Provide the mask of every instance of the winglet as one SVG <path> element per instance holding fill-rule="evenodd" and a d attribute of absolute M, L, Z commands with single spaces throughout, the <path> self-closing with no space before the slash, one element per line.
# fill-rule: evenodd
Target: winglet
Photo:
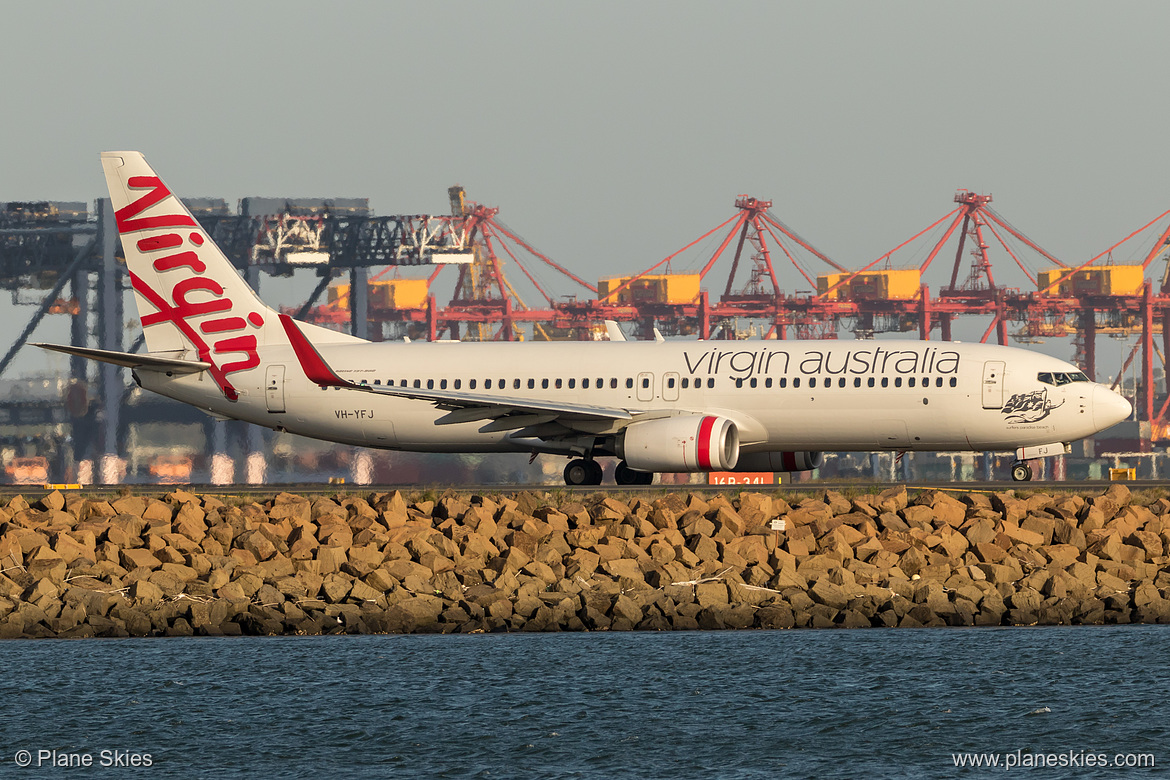
<path fill-rule="evenodd" d="M 279 314 L 280 321 L 291 344 L 298 360 L 304 372 L 309 379 L 321 387 L 346 387 L 352 385 L 336 375 L 309 340 L 304 335 L 297 326 L 296 322 L 288 314 Z"/>

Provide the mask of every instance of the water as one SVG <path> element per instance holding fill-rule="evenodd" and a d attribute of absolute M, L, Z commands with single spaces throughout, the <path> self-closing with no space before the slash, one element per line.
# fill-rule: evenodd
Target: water
<path fill-rule="evenodd" d="M 0 643 L 2 714 L 0 718 L 0 777 L 73 776 L 175 778 L 320 777 L 633 778 L 894 778 L 975 777 L 1022 773 L 1031 778 L 1101 775 L 1095 769 L 956 769 L 953 752 L 1035 752 L 1152 753 L 1158 766 L 1151 770 L 1104 770 L 1111 777 L 1163 775 L 1170 766 L 1169 626 L 1059 628 L 786 631 L 12 641 Z M 91 768 L 17 768 L 13 758 L 20 749 L 90 755 Z M 151 767 L 101 769 L 102 750 L 151 755 Z"/>

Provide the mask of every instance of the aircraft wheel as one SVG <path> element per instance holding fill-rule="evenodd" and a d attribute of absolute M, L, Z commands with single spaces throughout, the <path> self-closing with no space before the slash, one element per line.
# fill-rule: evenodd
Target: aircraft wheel
<path fill-rule="evenodd" d="M 595 485 L 601 485 L 603 473 L 600 464 L 591 459 L 575 459 L 568 463 L 563 473 L 565 483 L 570 486 Z"/>
<path fill-rule="evenodd" d="M 1025 462 L 1017 461 L 1011 466 L 1011 473 L 1013 481 L 1031 481 L 1033 474 L 1031 469 Z"/>
<path fill-rule="evenodd" d="M 566 485 L 573 486 L 588 485 L 592 470 L 590 467 L 591 462 L 584 459 L 576 459 L 569 462 L 565 468 L 563 474 Z"/>
<path fill-rule="evenodd" d="M 630 469 L 624 460 L 619 462 L 615 470 L 614 474 L 615 482 L 619 485 L 630 486 L 650 483 L 643 481 L 645 477 L 653 477 L 653 473 L 641 472 Z"/>
<path fill-rule="evenodd" d="M 636 472 L 638 476 L 638 481 L 634 484 L 643 485 L 653 485 L 654 473 L 652 472 Z"/>

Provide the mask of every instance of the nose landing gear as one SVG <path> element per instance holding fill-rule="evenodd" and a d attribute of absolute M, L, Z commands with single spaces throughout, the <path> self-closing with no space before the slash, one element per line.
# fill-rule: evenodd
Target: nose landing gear
<path fill-rule="evenodd" d="M 1012 464 L 1011 471 L 1011 476 L 1014 481 L 1031 481 L 1033 474 L 1031 468 L 1025 461 L 1017 461 Z"/>

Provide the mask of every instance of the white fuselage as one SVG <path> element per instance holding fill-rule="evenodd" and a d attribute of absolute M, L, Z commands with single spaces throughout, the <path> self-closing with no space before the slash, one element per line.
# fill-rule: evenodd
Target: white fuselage
<path fill-rule="evenodd" d="M 320 353 L 340 378 L 356 383 L 416 387 L 622 408 L 634 412 L 716 414 L 735 422 L 743 451 L 995 450 L 1082 439 L 1126 417 L 1130 404 L 1104 386 L 1084 380 L 1058 385 L 1037 379 L 1043 373 L 1079 371 L 1065 361 L 1016 348 L 948 342 L 873 341 L 749 341 L 496 343 L 367 343 L 320 345 Z M 432 402 L 319 386 L 307 378 L 290 346 L 261 347 L 259 367 L 232 375 L 240 398 L 229 402 L 205 374 L 168 377 L 158 371 L 137 371 L 142 387 L 219 414 L 310 437 L 376 448 L 440 452 L 526 451 L 509 431 L 480 432 L 486 421 L 436 425 L 445 412 Z"/>

